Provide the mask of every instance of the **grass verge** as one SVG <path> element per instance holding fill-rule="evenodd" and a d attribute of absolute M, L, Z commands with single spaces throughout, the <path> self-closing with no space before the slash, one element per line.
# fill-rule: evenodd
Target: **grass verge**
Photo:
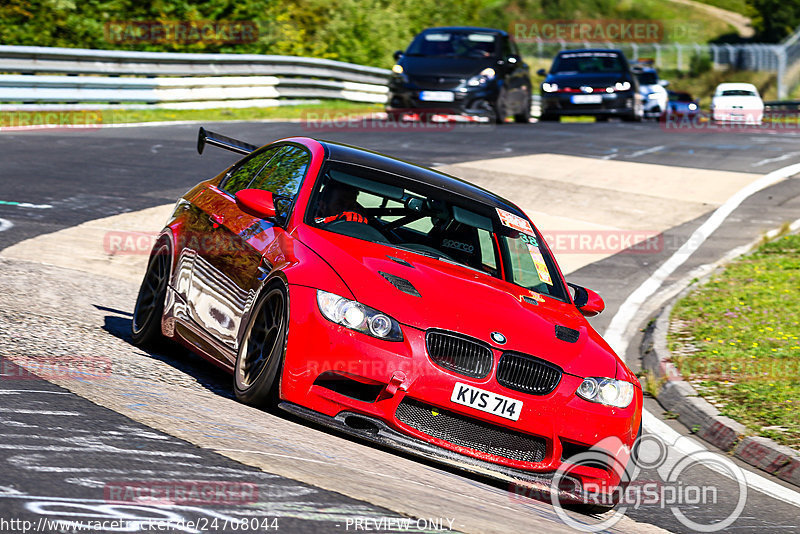
<path fill-rule="evenodd" d="M 266 119 L 283 120 L 300 119 L 317 120 L 332 119 L 337 117 L 378 112 L 383 111 L 383 105 L 334 100 L 317 103 L 272 107 L 232 108 L 197 110 L 139 109 L 68 111 L 0 111 L 0 127 L 31 126 L 39 126 L 48 125 L 57 126 L 78 125 L 90 127 L 127 123 L 173 121 L 204 121 L 208 122 L 238 120 L 262 120 Z"/>
<path fill-rule="evenodd" d="M 771 438 L 781 444 L 800 449 L 800 333 L 800 300 L 797 295 L 800 284 L 800 235 L 787 235 L 761 245 L 755 252 L 732 263 L 722 272 L 678 302 L 673 310 L 668 341 L 676 365 L 684 377 L 697 389 L 698 393 L 718 407 L 721 413 L 742 423 L 753 433 Z"/>

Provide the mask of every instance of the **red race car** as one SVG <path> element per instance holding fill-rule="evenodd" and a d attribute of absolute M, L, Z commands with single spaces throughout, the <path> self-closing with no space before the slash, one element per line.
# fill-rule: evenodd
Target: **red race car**
<path fill-rule="evenodd" d="M 284 139 L 260 148 L 200 129 L 198 150 L 209 144 L 247 155 L 240 162 L 189 190 L 177 203 L 152 252 L 134 312 L 131 331 L 135 342 L 146 347 L 166 337 L 176 340 L 233 374 L 236 398 L 251 405 L 273 406 L 357 436 L 500 479 L 540 487 L 558 479 L 558 490 L 595 512 L 614 505 L 586 498 L 589 486 L 609 496 L 623 483 L 636 438 L 641 431 L 642 393 L 638 380 L 584 318 L 601 312 L 605 304 L 595 292 L 566 282 L 540 233 L 517 205 L 452 176 L 350 146 L 300 137 Z M 593 461 L 575 461 L 593 452 Z"/>

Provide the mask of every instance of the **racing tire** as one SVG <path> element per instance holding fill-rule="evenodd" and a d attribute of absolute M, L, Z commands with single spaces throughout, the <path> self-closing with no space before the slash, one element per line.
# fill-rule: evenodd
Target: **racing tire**
<path fill-rule="evenodd" d="M 531 98 L 529 94 L 525 101 L 523 110 L 519 113 L 513 116 L 516 123 L 529 123 L 531 115 Z"/>
<path fill-rule="evenodd" d="M 237 399 L 246 404 L 259 407 L 274 408 L 279 403 L 279 385 L 288 332 L 288 322 L 289 316 L 287 291 L 281 282 L 267 287 L 255 304 L 238 352 L 234 369 L 234 392 Z"/>
<path fill-rule="evenodd" d="M 171 258 L 170 247 L 167 241 L 163 240 L 156 245 L 151 253 L 147 268 L 137 298 L 131 322 L 131 336 L 134 344 L 144 348 L 152 348 L 156 347 L 165 341 L 161 328 L 161 323 L 171 269 Z"/>
<path fill-rule="evenodd" d="M 493 115 L 493 119 L 495 124 L 503 124 L 507 115 L 507 109 L 504 100 L 504 96 L 501 92 L 491 106 Z"/>

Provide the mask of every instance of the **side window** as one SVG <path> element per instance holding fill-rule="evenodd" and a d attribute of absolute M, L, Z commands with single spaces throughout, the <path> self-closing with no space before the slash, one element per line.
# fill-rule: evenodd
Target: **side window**
<path fill-rule="evenodd" d="M 278 213 L 284 215 L 289 211 L 292 201 L 299 190 L 306 173 L 310 160 L 310 154 L 301 148 L 294 146 L 282 146 L 262 171 L 257 174 L 248 187 L 273 192 L 275 205 Z"/>
<path fill-rule="evenodd" d="M 230 194 L 235 195 L 239 191 L 248 187 L 254 177 L 261 171 L 274 155 L 278 152 L 279 148 L 271 148 L 251 155 L 233 171 L 231 175 L 221 184 L 221 188 Z"/>
<path fill-rule="evenodd" d="M 260 189 L 282 196 L 293 197 L 299 189 L 306 172 L 310 159 L 309 154 L 304 150 L 295 146 L 283 146 L 279 150 L 268 164 L 255 178 L 248 187 Z"/>

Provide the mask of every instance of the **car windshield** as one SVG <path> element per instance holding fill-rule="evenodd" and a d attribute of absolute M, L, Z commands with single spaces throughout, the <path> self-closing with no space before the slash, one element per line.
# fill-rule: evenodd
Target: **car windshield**
<path fill-rule="evenodd" d="M 477 58 L 496 56 L 498 52 L 498 39 L 496 34 L 477 32 L 436 31 L 438 32 L 426 32 L 417 36 L 406 51 L 406 55 L 415 56 Z"/>
<path fill-rule="evenodd" d="M 535 292 L 566 300 L 566 291 L 554 261 L 543 243 L 542 237 L 521 214 L 507 211 L 424 184 L 372 169 L 339 163 L 327 163 L 316 186 L 306 216 L 306 223 L 324 230 L 424 255 L 449 264 L 457 264 L 489 276 L 505 280 Z"/>
<path fill-rule="evenodd" d="M 605 52 L 571 52 L 557 55 L 550 73 L 557 74 L 603 73 L 620 73 L 625 70 L 620 55 L 615 53 Z"/>
<path fill-rule="evenodd" d="M 642 72 L 637 74 L 638 79 L 640 84 L 645 85 L 653 85 L 658 84 L 658 77 L 656 73 L 652 72 Z"/>
<path fill-rule="evenodd" d="M 673 102 L 692 102 L 693 100 L 690 94 L 686 93 L 669 93 L 669 100 Z"/>
<path fill-rule="evenodd" d="M 756 93 L 750 90 L 742 89 L 731 89 L 727 90 L 723 90 L 719 96 L 756 96 Z"/>

